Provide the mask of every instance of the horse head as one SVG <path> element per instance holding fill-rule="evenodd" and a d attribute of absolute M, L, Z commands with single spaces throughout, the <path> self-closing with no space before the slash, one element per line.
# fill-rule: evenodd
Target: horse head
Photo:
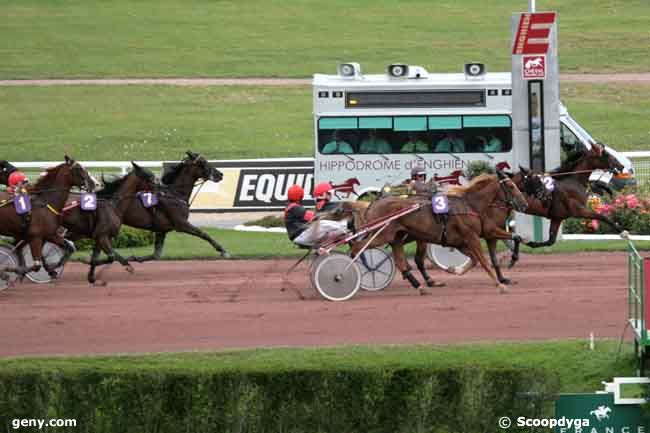
<path fill-rule="evenodd" d="M 524 212 L 528 205 L 528 203 L 525 197 L 513 181 L 510 176 L 506 174 L 498 168 L 496 171 L 500 187 L 498 197 L 506 202 L 511 207 L 520 212 Z"/>
<path fill-rule="evenodd" d="M 200 178 L 205 180 L 209 180 L 216 183 L 220 182 L 223 178 L 223 173 L 214 167 L 210 165 L 208 161 L 202 156 L 200 154 L 187 151 L 188 159 L 186 159 L 186 163 L 198 169 L 196 175 Z"/>
<path fill-rule="evenodd" d="M 95 187 L 95 183 L 89 174 L 78 162 L 66 155 L 65 156 L 65 163 L 58 166 L 60 172 L 64 169 L 70 177 L 71 186 L 76 186 L 87 191 L 92 192 Z"/>
<path fill-rule="evenodd" d="M 622 173 L 624 169 L 623 165 L 614 155 L 607 151 L 607 149 L 604 144 L 597 142 L 594 147 L 598 149 L 597 151 L 600 155 L 601 160 L 604 161 L 607 167 L 605 168 L 616 174 Z"/>

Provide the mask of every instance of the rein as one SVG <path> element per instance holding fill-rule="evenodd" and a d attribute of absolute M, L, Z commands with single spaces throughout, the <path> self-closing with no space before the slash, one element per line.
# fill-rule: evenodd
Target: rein
<path fill-rule="evenodd" d="M 597 169 L 593 169 L 591 170 L 585 170 L 566 172 L 556 173 L 552 174 L 548 173 L 545 173 L 544 176 L 552 177 L 556 177 L 570 175 L 577 174 L 590 173 L 596 170 Z"/>
<path fill-rule="evenodd" d="M 198 183 L 198 188 L 196 192 L 190 198 L 188 205 L 190 208 L 193 202 L 196 198 L 200 192 L 201 189 L 207 181 L 208 180 L 202 180 L 202 181 L 194 183 L 194 187 L 196 187 Z"/>

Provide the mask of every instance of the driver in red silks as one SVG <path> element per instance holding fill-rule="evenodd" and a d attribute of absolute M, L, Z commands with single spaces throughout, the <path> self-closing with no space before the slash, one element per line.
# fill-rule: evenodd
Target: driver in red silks
<path fill-rule="evenodd" d="M 26 187 L 29 181 L 25 174 L 21 172 L 16 170 L 9 175 L 8 180 L 8 187 L 7 191 L 12 194 L 23 194 L 27 193 Z"/>
<path fill-rule="evenodd" d="M 304 191 L 299 185 L 292 185 L 287 192 L 289 203 L 285 210 L 285 223 L 290 240 L 298 245 L 306 247 L 312 247 L 323 239 L 337 236 L 346 233 L 348 229 L 348 221 L 335 221 L 322 219 L 313 221 L 315 215 L 313 211 L 306 210 L 301 203 L 304 196 Z M 315 186 L 313 195 L 316 199 L 316 208 L 319 213 L 331 211 L 337 205 L 331 202 L 332 194 L 332 186 L 328 183 L 321 183 Z"/>

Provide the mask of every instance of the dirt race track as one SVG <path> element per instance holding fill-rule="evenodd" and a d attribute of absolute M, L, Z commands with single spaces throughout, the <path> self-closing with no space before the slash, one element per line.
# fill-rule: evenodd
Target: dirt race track
<path fill-rule="evenodd" d="M 0 293 L 0 356 L 212 350 L 235 347 L 333 345 L 357 343 L 442 343 L 476 341 L 548 339 L 573 337 L 587 338 L 591 331 L 598 337 L 619 338 L 627 318 L 626 263 L 625 253 L 582 253 L 567 255 L 524 255 L 518 267 L 505 273 L 518 282 L 508 294 L 499 295 L 482 270 L 477 268 L 461 277 L 433 271 L 434 278 L 447 283 L 447 287 L 432 289 L 431 296 L 420 296 L 398 276 L 385 292 L 359 294 L 349 301 L 336 303 L 321 300 L 310 287 L 304 264 L 288 279 L 293 288 L 301 290 L 306 299 L 300 300 L 292 290 L 280 291 L 287 283 L 283 276 L 294 260 L 208 261 L 163 262 L 135 265 L 136 273 L 130 276 L 116 264 L 104 271 L 100 277 L 110 282 L 106 287 L 90 286 L 85 282 L 86 265 L 69 264 L 61 280 L 53 284 L 21 283 Z"/>

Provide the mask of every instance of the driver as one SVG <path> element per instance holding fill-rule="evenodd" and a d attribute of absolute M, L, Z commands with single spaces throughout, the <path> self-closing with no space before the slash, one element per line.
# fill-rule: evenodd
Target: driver
<path fill-rule="evenodd" d="M 289 202 L 284 211 L 284 215 L 285 225 L 289 239 L 295 242 L 295 239 L 308 228 L 308 223 L 314 218 L 314 212 L 305 208 L 302 204 L 302 201 L 304 197 L 304 191 L 301 186 L 294 184 L 287 190 L 287 197 Z"/>
<path fill-rule="evenodd" d="M 329 182 L 321 182 L 314 187 L 314 196 L 316 200 L 316 210 L 319 212 L 325 212 L 330 211 L 336 208 L 338 204 L 331 202 L 333 187 Z"/>
<path fill-rule="evenodd" d="M 8 180 L 8 187 L 7 191 L 12 194 L 26 194 L 29 181 L 26 175 L 22 172 L 16 170 L 9 175 Z"/>
<path fill-rule="evenodd" d="M 301 203 L 304 196 L 304 191 L 299 185 L 294 185 L 289 188 L 288 193 L 289 204 L 285 210 L 285 223 L 289 237 L 295 244 L 305 247 L 311 247 L 324 239 L 338 236 L 347 232 L 348 221 L 339 221 L 320 219 L 314 219 L 314 212 L 305 209 Z M 331 184 L 327 183 L 319 183 L 314 189 L 314 195 L 317 201 L 317 209 L 320 215 L 336 208 L 336 204 L 331 202 L 332 190 Z"/>
<path fill-rule="evenodd" d="M 435 192 L 435 184 L 426 182 L 426 172 L 424 166 L 420 164 L 416 164 L 411 171 L 411 179 L 409 185 L 410 191 L 416 194 L 426 194 L 430 193 Z"/>

